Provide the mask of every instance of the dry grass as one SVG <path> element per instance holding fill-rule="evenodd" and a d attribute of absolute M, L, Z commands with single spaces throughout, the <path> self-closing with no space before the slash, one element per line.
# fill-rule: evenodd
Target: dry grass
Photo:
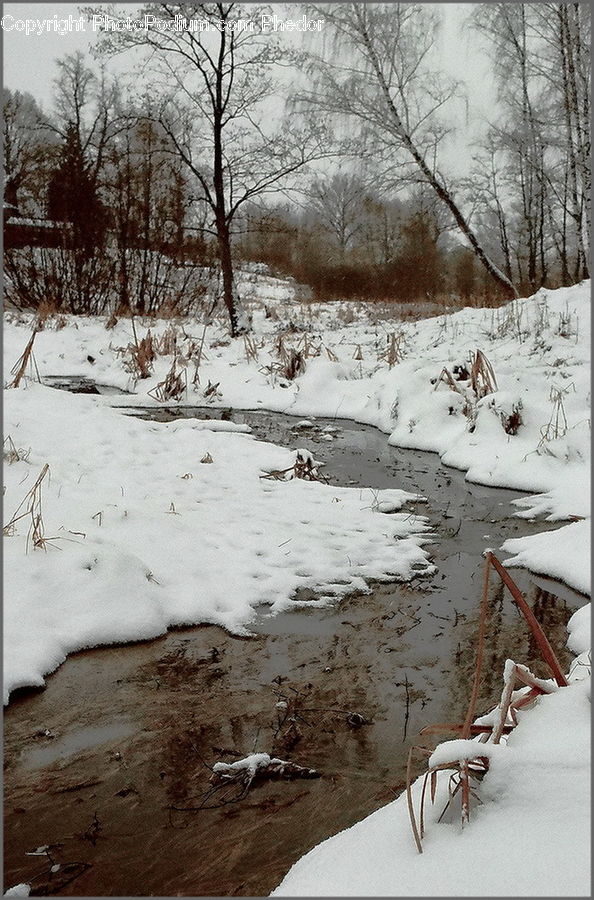
<path fill-rule="evenodd" d="M 471 358 L 470 380 L 472 388 L 477 398 L 480 399 L 489 394 L 497 391 L 497 383 L 494 371 L 490 362 L 484 353 L 478 348 Z"/>
<path fill-rule="evenodd" d="M 45 463 L 35 483 L 25 496 L 9 521 L 3 528 L 3 536 L 14 536 L 17 523 L 23 519 L 29 519 L 29 527 L 27 535 L 26 550 L 31 543 L 33 548 L 46 550 L 49 542 L 57 538 L 45 538 L 42 510 L 42 483 L 49 474 L 49 464 Z"/>
<path fill-rule="evenodd" d="M 164 380 L 158 383 L 155 387 L 148 391 L 148 395 L 160 402 L 166 402 L 172 400 L 178 401 L 183 396 L 187 389 L 187 377 L 186 368 L 181 368 L 178 372 L 176 359 L 174 358 L 171 368 Z"/>
<path fill-rule="evenodd" d="M 22 448 L 17 448 L 13 441 L 12 437 L 9 435 L 4 439 L 3 446 L 3 458 L 9 465 L 19 461 L 27 461 L 28 458 L 31 451 L 31 447 L 26 451 Z"/>
<path fill-rule="evenodd" d="M 23 352 L 11 370 L 11 374 L 15 377 L 8 385 L 9 388 L 18 388 L 21 381 L 29 365 L 31 365 L 31 369 L 36 375 L 37 381 L 41 382 L 41 380 L 33 352 L 33 346 L 38 330 L 37 326 L 35 326 Z"/>
<path fill-rule="evenodd" d="M 125 350 L 129 357 L 124 362 L 124 368 L 132 374 L 136 379 L 145 379 L 149 377 L 153 369 L 153 363 L 156 357 L 154 342 L 150 329 L 149 329 L 145 337 L 140 340 L 136 339 L 134 343 L 130 343 Z"/>
<path fill-rule="evenodd" d="M 280 481 L 288 481 L 294 478 L 310 481 L 316 481 L 328 484 L 328 480 L 319 470 L 319 464 L 314 461 L 312 457 L 308 455 L 304 456 L 301 451 L 297 451 L 296 459 L 293 465 L 283 470 L 272 470 L 260 476 L 264 479 Z"/>
<path fill-rule="evenodd" d="M 537 451 L 546 450 L 546 444 L 552 441 L 562 437 L 566 434 L 568 427 L 568 422 L 564 406 L 563 398 L 571 389 L 575 390 L 573 383 L 563 390 L 555 387 L 551 387 L 549 397 L 552 404 L 552 409 L 550 418 L 548 423 L 540 428 L 541 438 L 537 446 Z"/>

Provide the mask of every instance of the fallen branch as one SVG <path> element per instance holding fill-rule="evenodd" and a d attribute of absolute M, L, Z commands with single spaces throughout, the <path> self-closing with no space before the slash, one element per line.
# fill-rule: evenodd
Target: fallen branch
<path fill-rule="evenodd" d="M 199 811 L 205 809 L 214 809 L 243 800 L 254 783 L 272 779 L 292 780 L 300 778 L 319 778 L 322 774 L 314 769 L 301 766 L 291 762 L 272 757 L 265 753 L 257 753 L 232 763 L 216 763 L 210 768 L 212 773 L 210 780 L 212 786 L 203 796 L 201 803 L 197 806 L 179 807 L 170 805 L 169 809 L 181 812 Z M 230 794 L 222 793 L 228 786 L 235 790 Z M 218 800 L 214 803 L 209 803 L 212 797 L 218 795 Z"/>

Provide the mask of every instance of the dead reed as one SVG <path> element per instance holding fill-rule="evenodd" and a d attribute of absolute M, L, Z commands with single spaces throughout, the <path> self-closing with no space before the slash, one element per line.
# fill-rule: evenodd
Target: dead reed
<path fill-rule="evenodd" d="M 148 395 L 160 402 L 166 402 L 172 400 L 179 401 L 187 390 L 187 373 L 185 368 L 177 369 L 177 361 L 175 356 L 171 368 L 163 381 L 159 382 L 155 387 L 148 391 Z"/>
<path fill-rule="evenodd" d="M 21 381 L 30 363 L 36 374 L 37 381 L 41 382 L 38 368 L 32 351 L 34 342 L 39 329 L 36 325 L 33 330 L 31 335 L 23 352 L 11 370 L 11 374 L 15 377 L 8 385 L 9 388 L 18 388 Z"/>
<path fill-rule="evenodd" d="M 481 753 L 481 743 L 499 744 L 503 735 L 508 734 L 518 723 L 516 711 L 533 703 L 538 696 L 552 692 L 569 684 L 547 638 L 520 590 L 498 558 L 490 552 L 486 552 L 473 685 L 464 723 L 441 723 L 428 726 L 420 732 L 424 735 L 447 732 L 456 733 L 469 742 L 467 752 L 457 749 L 457 758 L 430 767 L 424 775 L 418 819 L 415 812 L 412 791 L 412 762 L 415 754 L 431 756 L 431 751 L 421 747 L 411 747 L 408 756 L 406 790 L 409 815 L 414 839 L 419 853 L 423 852 L 424 821 L 427 783 L 430 783 L 431 803 L 435 802 L 438 774 L 442 770 L 449 770 L 448 801 L 438 820 L 441 821 L 456 796 L 460 794 L 462 826 L 469 823 L 471 796 L 481 803 L 480 798 L 471 786 L 471 779 L 478 783 L 489 769 L 489 756 Z M 490 569 L 494 568 L 527 622 L 542 658 L 550 670 L 556 685 L 535 676 L 526 666 L 507 660 L 503 678 L 504 684 L 499 705 L 490 715 L 488 724 L 472 724 L 476 714 L 476 705 L 482 674 L 484 656 Z M 513 698 L 517 682 L 530 689 Z"/>
<path fill-rule="evenodd" d="M 153 368 L 153 363 L 156 357 L 156 350 L 150 328 L 144 338 L 139 341 L 136 335 L 136 330 L 132 319 L 134 335 L 135 339 L 134 343 L 129 343 L 123 352 L 128 355 L 123 364 L 125 369 L 138 379 L 145 379 L 149 377 Z"/>
<path fill-rule="evenodd" d="M 28 458 L 31 451 L 31 447 L 26 451 L 22 448 L 17 448 L 13 441 L 12 437 L 9 435 L 4 439 L 3 446 L 3 458 L 9 465 L 19 461 L 27 461 Z"/>
<path fill-rule="evenodd" d="M 478 348 L 471 358 L 470 379 L 472 388 L 477 398 L 480 399 L 488 394 L 493 393 L 498 390 L 495 374 L 492 366 L 489 360 L 481 350 Z"/>
<path fill-rule="evenodd" d="M 3 528 L 3 536 L 12 536 L 15 532 L 17 523 L 21 520 L 26 518 L 30 519 L 26 545 L 26 551 L 31 543 L 34 549 L 46 549 L 49 542 L 56 539 L 45 537 L 42 510 L 42 483 L 49 474 L 49 464 L 45 463 L 36 481 L 20 503 L 10 520 Z"/>
<path fill-rule="evenodd" d="M 325 483 L 329 483 L 327 478 L 319 470 L 319 463 L 316 463 L 311 454 L 298 450 L 296 454 L 296 458 L 293 465 L 282 470 L 272 470 L 261 475 L 260 478 L 279 481 L 288 481 L 294 478 L 310 481 L 316 481 Z"/>
<path fill-rule="evenodd" d="M 562 389 L 551 387 L 549 397 L 552 407 L 551 415 L 548 423 L 540 428 L 541 438 L 537 446 L 537 453 L 541 450 L 546 449 L 545 444 L 562 437 L 566 434 L 568 427 L 568 422 L 564 406 L 564 397 L 571 389 L 575 390 L 573 383 L 568 388 Z"/>
<path fill-rule="evenodd" d="M 398 332 L 394 331 L 386 336 L 387 345 L 385 350 L 378 355 L 378 361 L 386 361 L 390 369 L 403 358 L 404 354 L 405 335 L 403 331 Z"/>

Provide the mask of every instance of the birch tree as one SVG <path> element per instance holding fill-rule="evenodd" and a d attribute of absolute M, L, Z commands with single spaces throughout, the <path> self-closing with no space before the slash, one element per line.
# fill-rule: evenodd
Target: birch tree
<path fill-rule="evenodd" d="M 493 3 L 476 5 L 473 17 L 474 24 L 489 40 L 498 87 L 500 115 L 492 125 L 486 154 L 491 176 L 491 212 L 502 225 L 500 198 L 505 195 L 507 226 L 501 245 L 507 258 L 514 256 L 519 278 L 533 289 L 548 279 L 551 260 L 555 263 L 563 283 L 571 283 L 587 277 L 590 242 L 590 172 L 589 5 L 584 3 Z"/>
<path fill-rule="evenodd" d="M 312 69 L 320 73 L 315 88 L 304 96 L 311 109 L 322 108 L 358 125 L 369 152 L 389 163 L 388 168 L 430 187 L 447 209 L 484 268 L 507 293 L 517 297 L 517 291 L 511 281 L 487 254 L 438 164 L 439 145 L 448 130 L 439 118 L 443 108 L 454 95 L 457 88 L 430 67 L 430 54 L 435 40 L 436 18 L 432 10 L 419 4 L 373 4 L 350 3 L 314 7 L 314 14 L 325 19 L 335 32 L 334 54 L 319 54 L 312 58 Z"/>

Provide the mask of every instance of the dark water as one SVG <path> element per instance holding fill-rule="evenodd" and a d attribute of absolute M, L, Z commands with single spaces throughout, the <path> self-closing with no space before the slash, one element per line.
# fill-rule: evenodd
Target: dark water
<path fill-rule="evenodd" d="M 370 594 L 353 594 L 332 608 L 301 608 L 271 618 L 265 608 L 258 611 L 255 639 L 236 639 L 213 625 L 172 631 L 156 641 L 76 653 L 49 679 L 45 691 L 20 691 L 7 710 L 5 725 L 5 885 L 33 879 L 33 892 L 75 896 L 260 896 L 268 894 L 303 852 L 398 796 L 404 787 L 406 756 L 412 743 L 432 748 L 438 739 L 418 738 L 423 725 L 464 718 L 474 669 L 477 612 L 482 584 L 482 552 L 486 546 L 497 549 L 503 540 L 554 526 L 514 519 L 510 502 L 518 493 L 468 484 L 460 472 L 444 468 L 436 455 L 390 448 L 381 432 L 351 422 L 316 419 L 313 428 L 298 428 L 295 418 L 264 413 L 176 410 L 174 415 L 227 416 L 251 426 L 255 436 L 289 446 L 311 448 L 331 483 L 416 490 L 429 501 L 410 503 L 411 510 L 427 516 L 438 538 L 430 547 L 438 573 L 406 584 L 375 584 Z M 490 594 L 487 659 L 477 712 L 484 712 L 499 700 L 503 664 L 508 656 L 547 676 L 523 619 L 493 574 Z M 217 793 L 209 801 L 214 808 L 183 812 L 170 807 L 201 806 L 209 789 L 210 765 L 219 760 L 230 761 L 258 750 L 320 770 L 321 779 L 261 783 L 238 803 L 224 803 Z M 512 571 L 565 667 L 569 665 L 565 625 L 573 610 L 587 601 L 567 588 L 518 570 Z M 70 882 L 50 872 L 45 858 L 26 856 L 26 851 L 47 844 L 60 866 L 81 864 Z M 169 421 L 173 414 L 160 408 L 151 418 Z M 339 429 L 327 440 L 327 425 Z"/>
<path fill-rule="evenodd" d="M 47 386 L 74 393 L 92 394 L 119 395 L 127 394 L 128 392 L 115 386 L 99 384 L 92 379 L 83 376 L 45 376 L 41 382 Z"/>

